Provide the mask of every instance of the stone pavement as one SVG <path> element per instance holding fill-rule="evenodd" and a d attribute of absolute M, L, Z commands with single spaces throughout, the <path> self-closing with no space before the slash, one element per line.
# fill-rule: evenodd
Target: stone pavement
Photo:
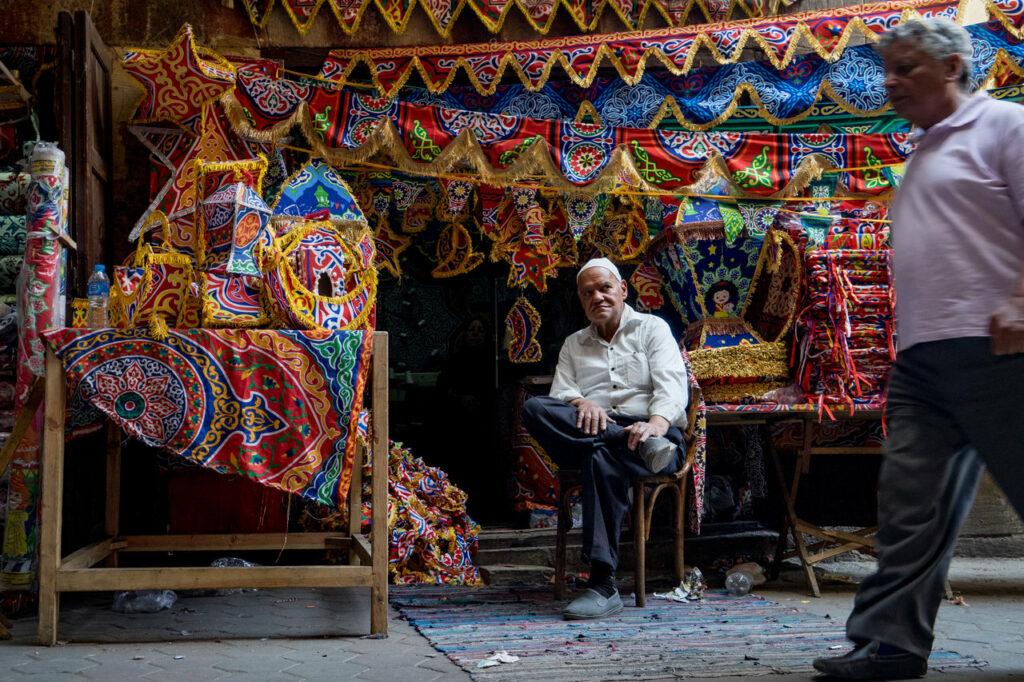
<path fill-rule="evenodd" d="M 50 648 L 35 645 L 35 618 L 15 619 L 12 641 L 0 642 L 0 680 L 191 680 L 368 680 L 409 682 L 470 679 L 392 611 L 387 639 L 364 637 L 369 627 L 369 593 L 365 588 L 329 589 L 295 589 L 249 591 L 230 595 L 181 597 L 171 609 L 155 614 L 117 614 L 110 610 L 110 594 L 63 595 L 58 646 Z M 939 612 L 936 645 L 990 662 L 984 669 L 931 674 L 929 678 L 953 681 L 1024 679 L 1024 563 L 1017 559 L 957 560 L 953 564 L 952 585 L 962 594 L 964 605 L 943 604 Z M 822 576 L 823 598 L 809 597 L 800 570 L 784 570 L 783 579 L 756 591 L 760 596 L 818 614 L 844 619 L 850 608 L 856 580 L 870 570 L 870 562 L 845 561 L 829 564 Z M 774 675 L 763 678 L 771 682 L 810 679 L 803 675 Z"/>

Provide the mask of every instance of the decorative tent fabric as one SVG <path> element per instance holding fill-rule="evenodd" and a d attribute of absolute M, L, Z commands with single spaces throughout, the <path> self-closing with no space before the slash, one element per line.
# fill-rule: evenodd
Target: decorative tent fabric
<path fill-rule="evenodd" d="M 818 101 L 833 101 L 839 111 L 868 117 L 888 110 L 888 98 L 883 86 L 884 67 L 880 56 L 871 44 L 848 47 L 837 59 L 824 59 L 815 54 L 797 56 L 781 71 L 766 61 L 752 61 L 693 69 L 681 77 L 665 71 L 647 70 L 636 84 L 625 83 L 618 76 L 599 76 L 586 88 L 567 81 L 549 81 L 536 91 L 521 83 L 496 85 L 492 94 L 481 94 L 471 86 L 451 86 L 436 95 L 425 89 L 403 86 L 396 95 L 400 100 L 421 106 L 437 106 L 543 119 L 591 120 L 605 125 L 640 128 L 657 128 L 669 118 L 688 130 L 705 131 L 731 118 L 747 95 L 763 119 L 773 125 L 790 125 L 812 114 Z M 975 90 L 1006 65 L 1019 72 L 1024 61 L 1024 46 L 997 21 L 967 26 L 974 46 L 972 86 Z M 253 100 L 252 81 L 240 78 L 235 95 Z M 321 75 L 335 73 L 342 67 L 331 68 L 330 56 Z M 255 96 L 266 98 L 265 91 Z"/>
<path fill-rule="evenodd" d="M 787 331 L 797 311 L 800 271 L 796 244 L 780 230 L 770 229 L 778 210 L 777 205 L 761 203 L 746 212 L 740 234 L 733 234 L 725 225 L 723 214 L 726 204 L 698 197 L 687 197 L 680 207 L 677 226 L 659 237 L 650 251 L 652 264 L 661 276 L 666 294 L 687 325 L 683 341 L 690 354 L 696 376 L 709 402 L 720 402 L 755 397 L 785 384 L 789 374 L 786 347 L 777 341 Z M 774 322 L 769 326 L 755 324 L 762 315 Z"/>
<path fill-rule="evenodd" d="M 693 10 L 698 10 L 707 21 L 723 21 L 738 8 L 748 16 L 762 16 L 775 13 L 781 4 L 789 5 L 797 0 L 689 0 L 679 3 L 666 0 L 462 0 L 434 1 L 420 0 L 419 5 L 439 34 L 448 37 L 456 18 L 470 9 L 490 32 L 497 33 L 504 24 L 506 17 L 515 7 L 533 29 L 543 34 L 548 32 L 560 6 L 581 31 L 595 31 L 603 13 L 613 13 L 631 28 L 639 28 L 648 14 L 658 14 L 671 26 L 681 26 Z M 356 33 L 368 6 L 375 5 L 388 26 L 396 33 L 403 33 L 418 2 L 414 0 L 327 0 L 340 27 L 348 34 Z M 287 14 L 300 34 L 306 34 L 325 0 L 280 0 Z M 275 0 L 242 0 L 252 25 L 262 29 L 267 25 Z"/>
<path fill-rule="evenodd" d="M 415 105 L 351 93 L 320 89 L 310 104 L 301 103 L 291 117 L 261 131 L 250 125 L 247 111 L 232 96 L 226 100 L 233 125 L 240 135 L 268 140 L 282 139 L 296 122 L 308 129 L 318 112 L 339 112 L 320 134 L 307 135 L 319 155 L 338 163 L 359 163 L 380 152 L 390 157 L 399 168 L 418 174 L 443 174 L 464 163 L 484 183 L 505 187 L 528 175 L 540 174 L 554 188 L 587 193 L 610 191 L 627 183 L 639 189 L 677 190 L 692 185 L 707 166 L 748 194 L 766 196 L 794 192 L 825 166 L 856 169 L 842 174 L 850 191 L 878 194 L 891 188 L 881 171 L 871 169 L 904 162 L 914 147 L 907 133 L 870 135 L 814 134 L 697 133 L 614 127 L 555 120 L 540 120 Z"/>
<path fill-rule="evenodd" d="M 902 21 L 918 16 L 958 18 L 958 0 L 894 0 L 777 17 L 718 23 L 710 28 L 699 26 L 507 43 L 482 43 L 459 45 L 334 50 L 329 54 L 341 68 L 321 75 L 346 80 L 360 64 L 368 67 L 379 92 L 393 96 L 416 71 L 431 92 L 441 92 L 451 85 L 462 68 L 480 94 L 492 94 L 506 69 L 515 72 L 530 90 L 541 88 L 557 64 L 561 66 L 569 80 L 583 88 L 591 84 L 606 60 L 628 84 L 638 83 L 652 59 L 677 76 L 690 71 L 702 46 L 721 64 L 738 62 L 746 46 L 761 48 L 775 69 L 784 69 L 794 58 L 801 37 L 821 58 L 836 59 L 856 33 L 871 40 Z"/>
<path fill-rule="evenodd" d="M 60 357 L 68 376 L 72 433 L 95 422 L 103 414 L 133 437 L 218 472 L 240 474 L 263 484 L 331 506 L 344 504 L 351 478 L 357 430 L 369 364 L 372 334 L 353 331 L 173 330 L 160 342 L 142 330 L 87 330 L 65 329 L 47 332 L 46 339 Z"/>

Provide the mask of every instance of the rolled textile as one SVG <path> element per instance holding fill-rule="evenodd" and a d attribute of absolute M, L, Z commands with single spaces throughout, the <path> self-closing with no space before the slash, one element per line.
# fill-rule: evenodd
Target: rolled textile
<path fill-rule="evenodd" d="M 29 173 L 7 172 L 0 172 L 0 215 L 19 215 L 24 216 L 26 208 L 26 197 L 31 177 Z"/>
<path fill-rule="evenodd" d="M 0 255 L 19 255 L 24 253 L 26 244 L 27 220 L 26 215 L 0 215 Z"/>
<path fill-rule="evenodd" d="M 0 257 L 0 266 L 11 259 L 17 259 L 23 267 L 18 279 L 18 310 L 20 331 L 18 343 L 15 404 L 17 410 L 24 404 L 36 379 L 42 376 L 44 368 L 44 345 L 40 336 L 43 330 L 63 325 L 63 305 L 61 301 L 63 249 L 56 236 L 67 231 L 68 205 L 66 191 L 68 180 L 64 154 L 54 143 L 36 143 L 29 165 L 31 180 L 26 201 L 28 231 L 25 256 Z M 9 590 L 31 590 L 39 535 L 38 520 L 42 410 L 41 406 L 14 455 L 11 467 L 7 523 L 4 529 L 3 552 L 0 562 L 0 585 Z"/>

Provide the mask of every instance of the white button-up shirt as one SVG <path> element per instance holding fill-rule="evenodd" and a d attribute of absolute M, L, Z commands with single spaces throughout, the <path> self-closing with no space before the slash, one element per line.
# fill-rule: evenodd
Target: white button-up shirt
<path fill-rule="evenodd" d="M 657 414 L 679 428 L 685 427 L 688 395 L 686 370 L 677 343 L 665 321 L 653 315 L 640 313 L 625 304 L 619 326 L 610 342 L 603 339 L 593 324 L 568 336 L 562 347 L 549 396 L 568 402 L 580 398 L 592 400 L 608 412 L 645 419 Z"/>

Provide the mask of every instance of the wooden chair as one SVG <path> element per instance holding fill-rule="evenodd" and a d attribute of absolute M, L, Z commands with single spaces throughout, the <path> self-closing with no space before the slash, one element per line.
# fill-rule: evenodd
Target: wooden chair
<path fill-rule="evenodd" d="M 684 544 L 685 506 L 687 479 L 693 465 L 696 448 L 694 433 L 699 415 L 701 397 L 699 388 L 690 385 L 687 412 L 687 425 L 684 435 L 686 447 L 686 456 L 683 466 L 679 471 L 669 474 L 651 474 L 637 478 L 633 484 L 633 498 L 632 521 L 635 560 L 634 577 L 636 606 L 645 607 L 645 594 L 646 542 L 650 536 L 651 519 L 656 501 L 663 490 L 669 490 L 674 499 L 675 551 L 675 578 L 677 582 L 682 581 L 684 568 Z M 566 549 L 568 532 L 572 527 L 571 500 L 573 493 L 579 491 L 582 483 L 580 470 L 559 469 L 558 476 L 560 493 L 557 524 L 554 588 L 555 599 L 566 599 Z"/>

